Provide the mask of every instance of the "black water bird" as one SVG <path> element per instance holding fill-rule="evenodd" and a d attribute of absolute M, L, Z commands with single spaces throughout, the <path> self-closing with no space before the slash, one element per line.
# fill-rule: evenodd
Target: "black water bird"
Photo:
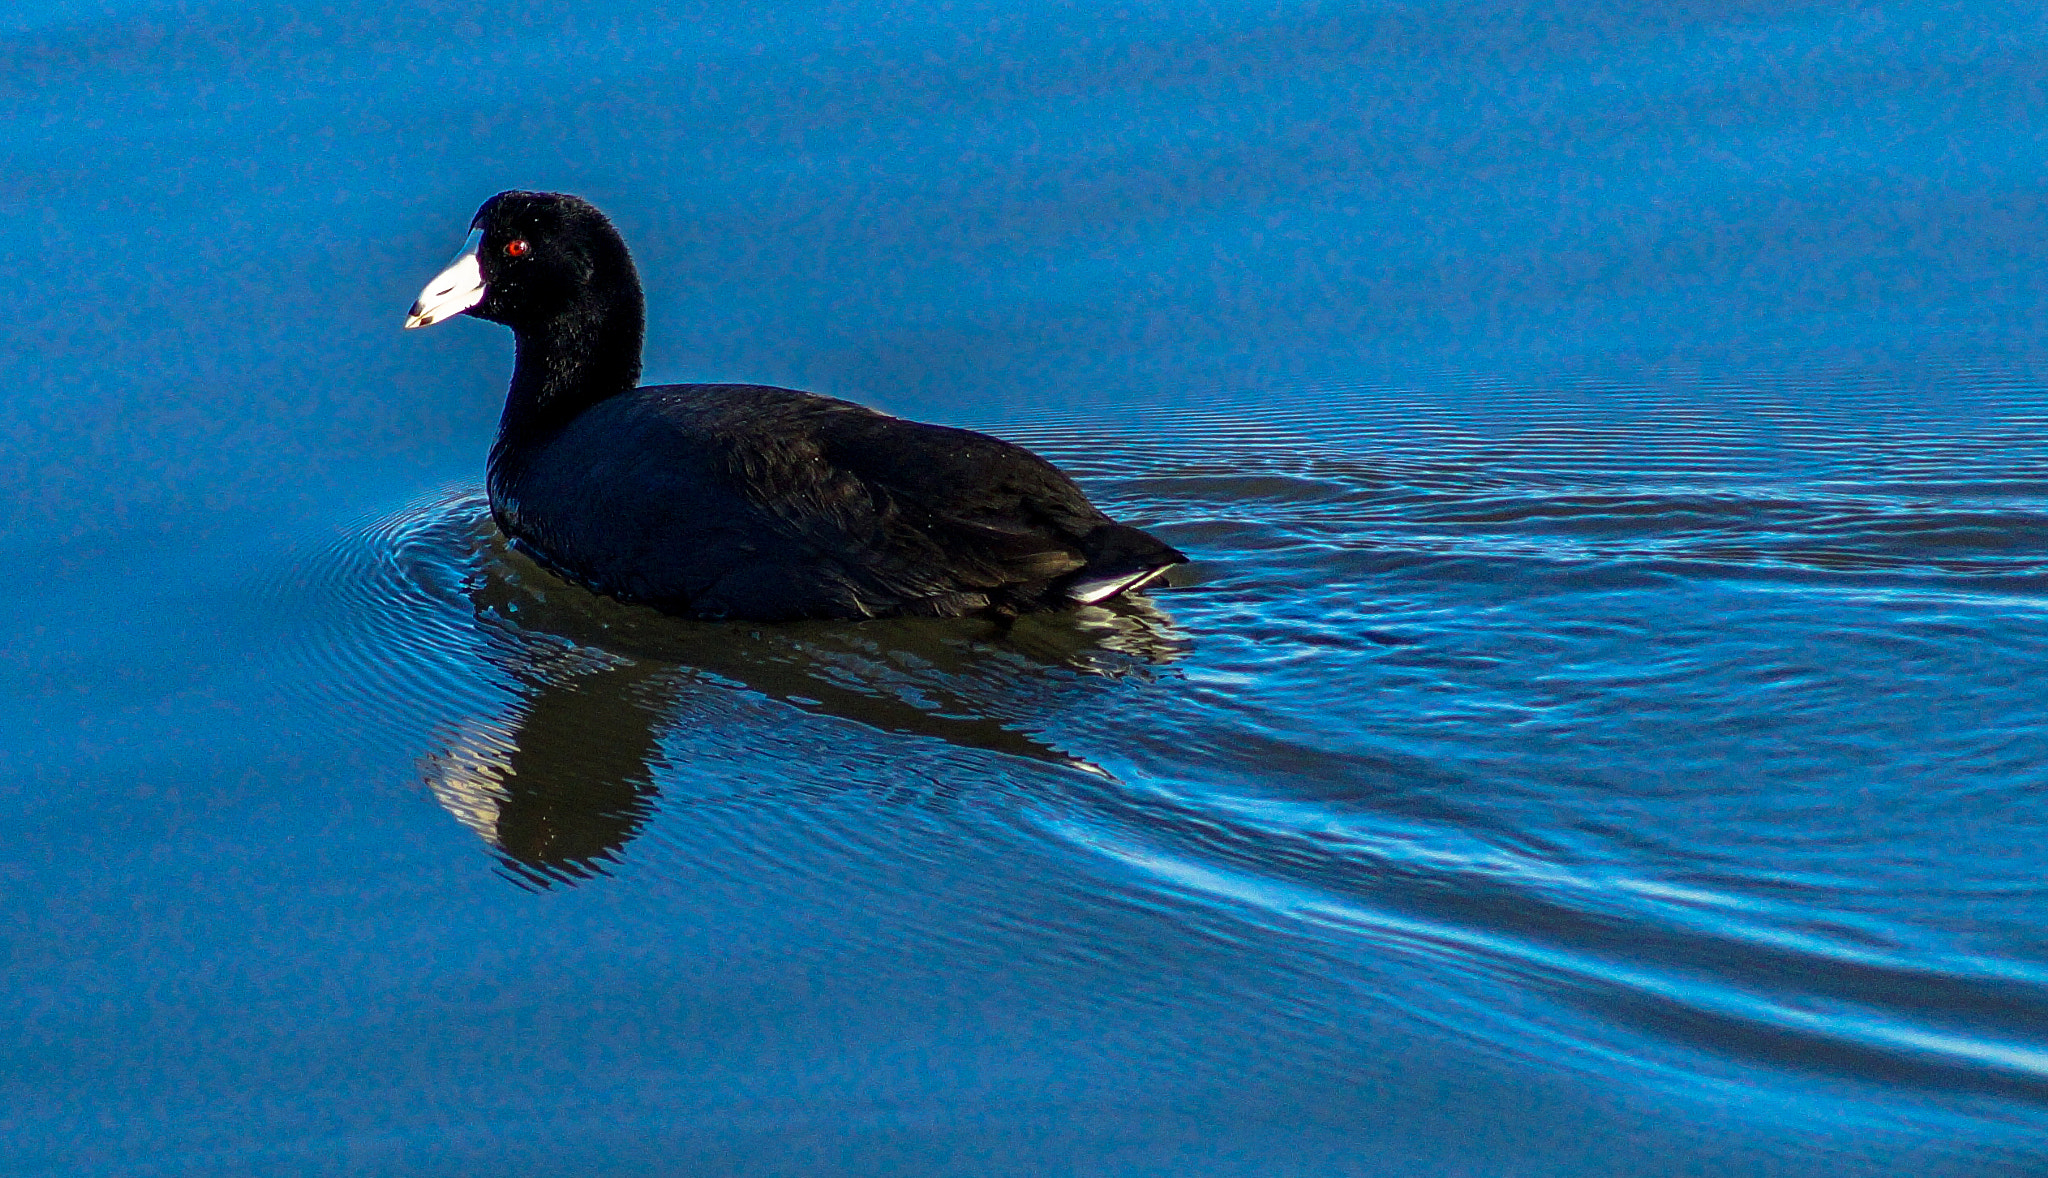
<path fill-rule="evenodd" d="M 510 191 L 485 201 L 456 260 L 429 284 L 405 320 L 410 329 L 466 313 L 511 327 L 516 338 L 516 363 L 498 435 L 489 458 L 488 494 L 497 524 L 516 545 L 557 574 L 609 595 L 685 616 L 761 620 L 1013 614 L 1102 601 L 1152 582 L 1185 556 L 1145 532 L 1110 520 L 1059 469 L 1025 449 L 973 431 L 905 421 L 843 400 L 754 384 L 637 386 L 644 331 L 643 292 L 623 238 L 595 206 L 569 195 Z"/>

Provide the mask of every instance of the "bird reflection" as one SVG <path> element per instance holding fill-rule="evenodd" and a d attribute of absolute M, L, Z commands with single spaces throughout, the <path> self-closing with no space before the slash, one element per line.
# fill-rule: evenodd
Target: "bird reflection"
<path fill-rule="evenodd" d="M 517 674 L 521 696 L 503 715 L 480 719 L 458 731 L 446 749 L 426 758 L 427 781 L 442 805 L 495 848 L 520 882 L 541 886 L 582 879 L 598 872 L 652 815 L 657 791 L 652 777 L 662 697 L 646 690 L 663 669 L 649 662 L 619 661 L 566 674 L 548 672 L 543 663 Z"/>
<path fill-rule="evenodd" d="M 687 708 L 685 697 L 695 692 L 745 690 L 815 714 L 851 720 L 878 730 L 937 738 L 959 747 L 1022 757 L 1101 774 L 1102 770 L 1033 737 L 1025 731 L 1048 704 L 1113 678 L 1139 674 L 1179 657 L 1187 643 L 1167 616 L 1142 598 L 1061 614 L 1027 616 L 1007 625 L 971 619 L 765 625 L 684 621 L 568 587 L 502 544 L 491 530 L 468 599 L 493 661 L 511 679 L 515 697 L 499 714 L 472 718 L 422 761 L 427 782 L 441 804 L 495 849 L 513 881 L 535 889 L 573 883 L 607 872 L 655 812 L 662 735 Z"/>

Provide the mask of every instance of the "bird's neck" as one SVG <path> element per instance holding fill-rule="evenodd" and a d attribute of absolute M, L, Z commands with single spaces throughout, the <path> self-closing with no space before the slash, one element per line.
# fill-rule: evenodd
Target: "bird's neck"
<path fill-rule="evenodd" d="M 640 373 L 644 328 L 644 306 L 637 288 L 603 301 L 592 300 L 537 322 L 515 326 L 516 362 L 493 454 L 493 462 L 546 440 L 592 405 L 636 387 Z"/>

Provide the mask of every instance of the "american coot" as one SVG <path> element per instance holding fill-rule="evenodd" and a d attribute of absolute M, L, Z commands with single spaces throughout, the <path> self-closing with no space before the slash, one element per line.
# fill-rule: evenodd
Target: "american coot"
<path fill-rule="evenodd" d="M 516 362 L 499 432 L 489 458 L 488 492 L 496 522 L 513 543 L 553 571 L 603 593 L 685 616 L 761 620 L 1010 614 L 1102 601 L 1153 581 L 1184 555 L 1141 530 L 1111 521 L 1054 465 L 1021 448 L 973 431 L 904 421 L 843 400 L 754 384 L 638 386 L 645 319 L 641 286 L 623 239 L 600 211 L 577 196 L 511 191 L 484 202 L 455 261 L 428 285 L 405 320 L 410 329 L 466 313 L 506 325 L 515 332 Z"/>

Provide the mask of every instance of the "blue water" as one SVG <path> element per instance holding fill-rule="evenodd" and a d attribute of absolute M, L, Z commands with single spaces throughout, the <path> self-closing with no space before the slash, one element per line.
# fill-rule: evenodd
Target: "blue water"
<path fill-rule="evenodd" d="M 2048 1171 L 2048 735 L 2048 338 L 2048 16 L 2023 4 L 872 4 L 104 3 L 15 3 L 0 21 L 0 476 L 0 942 L 0 1173 L 124 1175 L 2027 1175 Z M 502 330 L 473 320 L 402 334 L 398 319 L 488 195 L 508 186 L 579 192 L 618 220 L 650 288 L 649 380 L 788 383 L 1025 442 L 1197 560 L 1149 600 L 1022 623 L 684 624 L 569 589 L 503 547 L 481 502 L 482 469 L 512 358 Z"/>

